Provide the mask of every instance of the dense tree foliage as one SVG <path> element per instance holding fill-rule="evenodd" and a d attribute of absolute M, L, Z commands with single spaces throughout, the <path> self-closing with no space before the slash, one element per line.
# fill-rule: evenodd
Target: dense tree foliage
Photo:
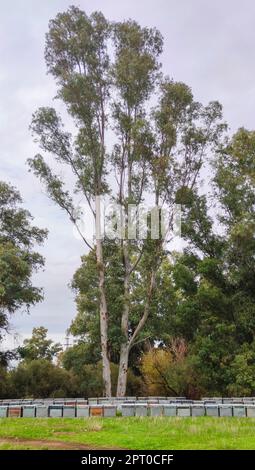
<path fill-rule="evenodd" d="M 18 347 L 17 351 L 21 359 L 28 361 L 43 359 L 47 360 L 52 361 L 62 349 L 61 343 L 54 343 L 51 339 L 47 339 L 48 330 L 41 326 L 42 327 L 33 328 L 32 337 L 28 339 L 25 339 L 22 346 Z"/>
<path fill-rule="evenodd" d="M 34 250 L 34 245 L 43 243 L 48 231 L 37 228 L 31 224 L 33 219 L 29 212 L 22 207 L 22 200 L 18 191 L 10 185 L 4 182 L 0 181 L 0 341 L 9 324 L 10 316 L 19 309 L 28 310 L 33 305 L 42 300 L 42 289 L 32 285 L 32 274 L 44 265 L 43 257 Z M 6 356 L 6 360 L 11 359 L 9 354 L 0 353 L 0 362 L 4 362 L 4 356 Z"/>

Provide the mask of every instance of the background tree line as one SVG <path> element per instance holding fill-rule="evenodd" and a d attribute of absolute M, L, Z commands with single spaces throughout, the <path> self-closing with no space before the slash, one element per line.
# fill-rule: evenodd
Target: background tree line
<path fill-rule="evenodd" d="M 171 239 L 160 234 L 158 240 L 152 240 L 150 222 L 145 240 L 97 238 L 93 244 L 81 233 L 85 245 L 89 251 L 82 258 L 80 267 L 74 275 L 72 285 L 76 296 L 77 314 L 69 329 L 77 339 L 76 344 L 63 353 L 47 339 L 45 329 L 34 330 L 33 335 L 16 353 L 20 362 L 14 370 L 7 371 L 8 355 L 2 356 L 2 394 L 44 396 L 53 394 L 85 396 L 94 395 L 184 395 L 197 398 L 202 394 L 247 395 L 255 393 L 254 304 L 254 192 L 255 132 L 240 128 L 233 137 L 228 136 L 220 104 L 214 101 L 205 106 L 195 101 L 189 86 L 163 76 L 159 60 L 163 45 L 161 34 L 155 29 L 143 28 L 134 21 L 111 23 L 100 13 L 94 13 L 89 17 L 74 6 L 50 22 L 46 40 L 45 58 L 48 70 L 56 80 L 59 99 L 64 103 L 77 131 L 75 136 L 65 130 L 61 118 L 53 108 L 41 108 L 33 116 L 31 128 L 43 152 L 29 160 L 29 166 L 42 181 L 51 199 L 63 209 L 78 229 L 81 215 L 76 207 L 76 196 L 81 194 L 89 206 L 96 222 L 100 216 L 97 196 L 103 196 L 123 207 L 125 231 L 128 228 L 128 204 L 137 205 L 150 197 L 159 208 L 166 210 L 171 223 L 175 203 L 182 204 L 182 226 L 183 250 L 180 254 L 172 248 Z M 33 287 L 30 280 L 33 270 L 43 265 L 43 260 L 33 249 L 33 245 L 44 240 L 46 232 L 31 226 L 31 216 L 19 207 L 21 200 L 15 189 L 1 182 L 0 191 L 0 296 L 1 328 L 7 328 L 9 316 L 22 305 L 28 307 L 41 299 L 41 291 Z M 68 169 L 66 180 L 55 171 L 56 163 Z M 44 348 L 36 347 L 40 337 Z M 69 183 L 75 179 L 74 189 Z"/>

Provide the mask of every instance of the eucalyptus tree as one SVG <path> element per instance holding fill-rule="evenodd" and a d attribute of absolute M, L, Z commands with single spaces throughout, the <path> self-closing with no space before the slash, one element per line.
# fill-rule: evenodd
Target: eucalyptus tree
<path fill-rule="evenodd" d="M 57 96 L 65 105 L 76 126 L 76 131 L 73 135 L 65 131 L 61 118 L 53 108 L 41 108 L 34 114 L 31 127 L 43 151 L 53 155 L 57 163 L 66 165 L 72 170 L 76 186 L 70 191 L 63 180 L 40 153 L 29 161 L 30 167 L 45 184 L 49 195 L 69 216 L 80 232 L 86 246 L 91 250 L 95 249 L 97 270 L 100 336 L 105 394 L 111 396 L 109 316 L 106 282 L 107 273 L 111 267 L 111 260 L 105 259 L 104 252 L 107 236 L 104 241 L 98 231 L 92 243 L 80 229 L 79 220 L 81 216 L 75 205 L 75 194 L 81 193 L 90 208 L 97 228 L 100 228 L 101 202 L 102 195 L 120 206 L 121 231 L 114 237 L 122 270 L 122 299 L 119 312 L 120 332 L 119 371 L 117 395 L 125 395 L 129 355 L 133 346 L 142 339 L 142 332 L 149 316 L 151 304 L 156 287 L 156 273 L 164 257 L 174 216 L 174 204 L 184 202 L 190 189 L 194 189 L 206 151 L 216 145 L 223 128 L 221 121 L 221 107 L 216 101 L 205 107 L 195 101 L 190 89 L 182 83 L 176 83 L 161 75 L 159 59 L 163 46 L 162 35 L 154 28 L 143 28 L 132 20 L 116 23 L 109 23 L 101 13 L 93 13 L 90 17 L 76 7 L 70 7 L 67 12 L 58 14 L 50 23 L 46 41 L 45 57 L 48 70 L 56 79 L 58 90 Z M 129 237 L 130 207 L 135 208 L 133 217 L 139 216 L 139 206 L 149 200 L 157 207 L 160 221 L 164 209 L 167 213 L 167 229 L 155 233 L 153 211 L 148 218 L 148 230 L 145 236 L 134 234 Z M 134 302 L 132 286 L 133 278 L 139 283 L 141 269 L 145 294 L 142 302 Z M 133 309 L 137 313 L 131 318 L 130 313 Z"/>

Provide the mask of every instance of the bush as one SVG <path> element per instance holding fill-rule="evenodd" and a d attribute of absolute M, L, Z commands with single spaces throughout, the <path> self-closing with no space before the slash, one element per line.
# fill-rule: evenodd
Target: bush
<path fill-rule="evenodd" d="M 39 398 L 66 396 L 71 395 L 75 393 L 75 381 L 72 373 L 61 368 L 44 359 L 36 360 L 29 362 L 23 362 L 18 365 L 18 367 L 9 373 L 10 389 L 10 395 L 14 398 L 28 397 Z"/>

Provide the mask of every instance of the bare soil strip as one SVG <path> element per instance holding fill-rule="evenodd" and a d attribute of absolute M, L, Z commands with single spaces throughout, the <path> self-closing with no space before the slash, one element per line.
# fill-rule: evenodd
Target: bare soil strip
<path fill-rule="evenodd" d="M 39 440 L 28 439 L 10 438 L 0 438 L 0 445 L 5 444 L 10 444 L 26 446 L 30 447 L 34 449 L 38 449 L 61 450 L 96 450 L 105 449 L 105 448 L 71 442 L 67 442 L 52 440 L 43 440 L 45 439 Z"/>

